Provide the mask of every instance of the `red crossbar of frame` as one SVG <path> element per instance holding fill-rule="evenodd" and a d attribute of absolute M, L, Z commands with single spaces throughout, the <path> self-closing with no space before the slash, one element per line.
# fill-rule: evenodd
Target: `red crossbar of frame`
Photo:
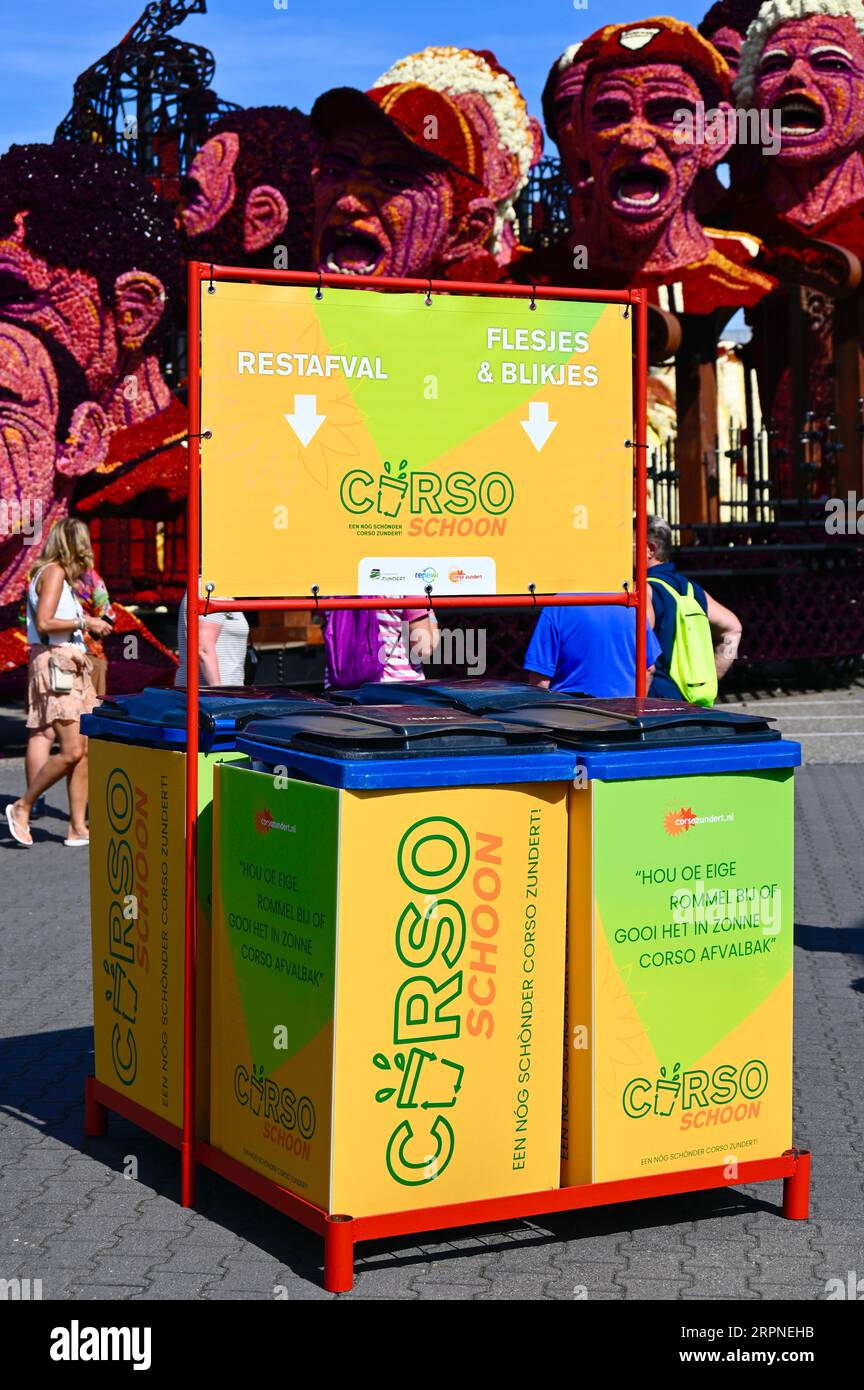
<path fill-rule="evenodd" d="M 593 290 L 474 283 L 411 278 L 381 278 L 228 267 L 192 261 L 188 266 L 189 472 L 187 514 L 187 641 L 185 910 L 183 1092 L 183 1118 L 181 1140 L 181 1199 L 184 1207 L 195 1204 L 195 1166 L 204 1151 L 195 1143 L 195 1062 L 197 954 L 197 831 L 199 716 L 199 617 L 204 611 L 299 610 L 420 606 L 430 597 L 393 599 L 347 598 L 309 598 L 205 600 L 200 599 L 200 446 L 202 431 L 200 387 L 201 290 L 203 282 L 236 281 L 251 283 L 337 287 L 341 289 L 478 295 L 530 299 L 552 299 L 632 305 L 634 321 L 635 359 L 634 435 L 636 563 L 635 587 L 631 592 L 603 595 L 501 595 L 470 598 L 459 596 L 435 598 L 436 607 L 514 607 L 582 605 L 624 605 L 637 607 L 636 696 L 646 695 L 647 594 L 647 292 L 641 289 Z"/>

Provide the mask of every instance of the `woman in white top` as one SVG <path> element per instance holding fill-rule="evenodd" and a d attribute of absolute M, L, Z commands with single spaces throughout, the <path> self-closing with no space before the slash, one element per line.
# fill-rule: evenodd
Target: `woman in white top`
<path fill-rule="evenodd" d="M 70 810 L 69 833 L 64 842 L 67 846 L 85 846 L 90 842 L 86 819 L 87 793 L 87 740 L 80 733 L 80 716 L 91 711 L 98 702 L 83 637 L 84 630 L 103 637 L 112 629 L 103 619 L 85 616 L 73 587 L 83 573 L 94 566 L 89 531 L 84 523 L 68 518 L 55 523 L 32 571 L 27 593 L 27 625 L 29 649 L 27 729 L 44 738 L 46 729 L 53 729 L 60 751 L 46 761 L 30 782 L 23 797 L 5 809 L 10 832 L 18 843 L 29 847 L 33 843 L 29 828 L 30 816 L 36 799 L 65 776 L 67 780 Z"/>
<path fill-rule="evenodd" d="M 245 665 L 250 629 L 243 611 L 221 611 L 199 616 L 199 681 L 204 686 L 242 686 L 245 682 Z M 185 688 L 187 683 L 187 600 L 184 594 L 178 614 L 178 669 L 175 675 L 175 687 Z"/>

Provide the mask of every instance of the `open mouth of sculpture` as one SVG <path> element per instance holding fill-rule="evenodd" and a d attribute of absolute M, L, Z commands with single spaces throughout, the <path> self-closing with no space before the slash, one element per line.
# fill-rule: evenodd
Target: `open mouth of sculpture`
<path fill-rule="evenodd" d="M 818 103 L 803 95 L 795 95 L 783 98 L 779 103 L 781 135 L 794 136 L 798 137 L 811 135 L 821 130 L 825 121 L 824 113 Z"/>
<path fill-rule="evenodd" d="M 385 249 L 378 237 L 372 233 L 350 225 L 327 229 L 324 235 L 322 249 L 323 259 L 327 269 L 335 273 L 362 275 L 373 274 L 385 256 Z"/>
<path fill-rule="evenodd" d="M 619 170 L 613 177 L 611 192 L 613 201 L 618 208 L 630 215 L 649 214 L 654 211 L 661 202 L 668 188 L 669 180 L 663 171 L 652 166 L 639 165 Z"/>

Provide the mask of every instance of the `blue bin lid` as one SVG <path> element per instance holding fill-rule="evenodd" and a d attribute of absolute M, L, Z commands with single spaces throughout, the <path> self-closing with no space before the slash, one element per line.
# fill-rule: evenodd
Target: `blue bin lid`
<path fill-rule="evenodd" d="M 552 740 L 542 731 L 497 720 L 479 718 L 464 711 L 442 707 L 383 705 L 354 708 L 319 709 L 249 723 L 237 741 L 238 749 L 268 766 L 288 766 L 302 775 L 329 785 L 357 789 L 435 786 L 477 785 L 570 779 L 574 764 L 573 755 L 557 751 Z"/>
<path fill-rule="evenodd" d="M 184 689 L 147 687 L 141 693 L 105 699 L 91 714 L 82 717 L 81 730 L 85 735 L 136 743 L 150 743 L 156 746 L 185 746 L 187 701 Z M 249 721 L 263 714 L 269 715 L 326 706 L 324 702 L 283 687 L 222 687 L 205 689 L 199 693 L 199 749 L 234 749 L 237 731 Z"/>
<path fill-rule="evenodd" d="M 505 712 L 516 708 L 555 704 L 567 705 L 578 699 L 590 697 L 549 690 L 523 683 L 489 678 L 440 682 L 428 681 L 373 683 L 349 689 L 328 691 L 328 697 L 334 704 L 373 705 L 383 701 L 395 704 L 441 705 L 479 714 Z"/>
<path fill-rule="evenodd" d="M 573 771 L 588 780 L 617 781 L 695 775 L 765 771 L 794 768 L 801 765 L 801 746 L 797 742 L 779 738 L 775 740 L 702 743 L 683 745 L 653 745 L 609 751 L 571 750 L 577 761 Z"/>

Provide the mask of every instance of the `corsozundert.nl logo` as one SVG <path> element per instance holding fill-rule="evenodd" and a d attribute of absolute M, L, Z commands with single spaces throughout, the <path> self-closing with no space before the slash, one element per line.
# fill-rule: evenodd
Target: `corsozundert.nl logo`
<path fill-rule="evenodd" d="M 77 1320 L 72 1320 L 69 1326 L 57 1326 L 51 1330 L 50 1359 L 60 1362 L 92 1361 L 131 1362 L 134 1370 L 148 1370 L 151 1365 L 151 1352 L 152 1330 L 148 1327 L 100 1327 L 82 1324 Z"/>
<path fill-rule="evenodd" d="M 724 812 L 707 815 L 698 815 L 690 808 L 683 807 L 678 810 L 671 810 L 665 814 L 663 824 L 667 834 L 675 836 L 701 825 L 709 825 L 729 823 L 734 822 L 734 812 Z"/>

